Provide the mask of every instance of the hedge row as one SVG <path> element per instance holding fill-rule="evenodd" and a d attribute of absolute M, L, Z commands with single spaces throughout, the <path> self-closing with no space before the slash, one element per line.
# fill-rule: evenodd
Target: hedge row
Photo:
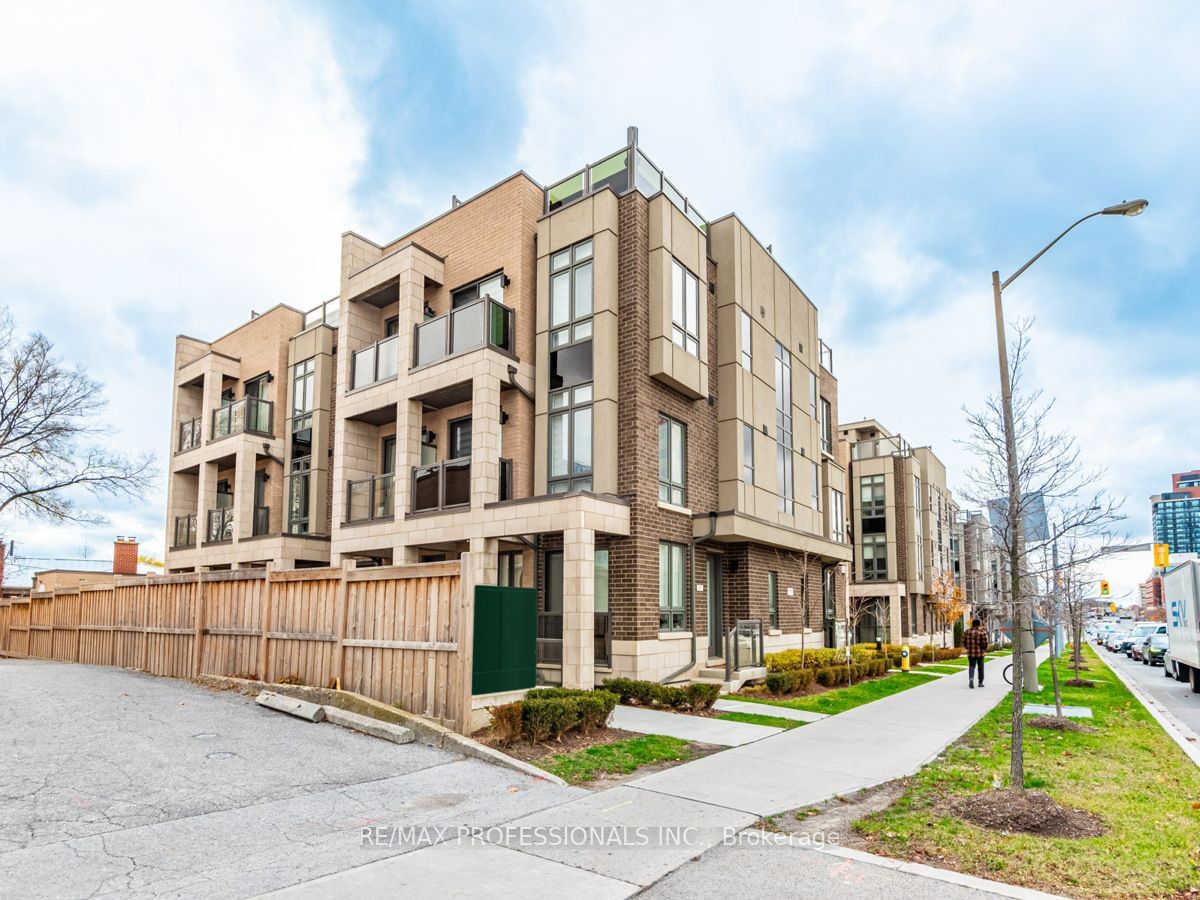
<path fill-rule="evenodd" d="M 624 678 L 613 678 L 602 681 L 602 688 L 617 695 L 622 704 L 699 711 L 711 708 L 719 697 L 720 685 L 707 683 L 694 683 L 679 687 L 668 686 L 657 682 Z"/>
<path fill-rule="evenodd" d="M 617 694 L 602 690 L 593 691 L 559 688 L 544 688 L 530 691 L 524 700 L 490 708 L 493 731 L 501 745 L 506 746 L 521 738 L 535 743 L 551 739 L 560 740 L 563 734 L 578 731 L 584 734 L 605 726 L 618 701 Z"/>
<path fill-rule="evenodd" d="M 910 662 L 933 662 L 956 658 L 962 655 L 964 651 L 961 647 L 939 648 L 932 645 L 926 645 L 922 647 L 910 647 Z M 898 644 L 885 644 L 882 651 L 889 657 L 899 660 L 902 646 Z M 874 644 L 857 644 L 854 649 L 869 649 L 874 656 Z"/>
<path fill-rule="evenodd" d="M 785 672 L 819 668 L 837 665 L 846 665 L 846 652 L 844 648 L 827 648 L 805 649 L 795 648 L 765 655 L 765 663 L 769 672 Z M 851 648 L 851 660 L 855 663 L 861 663 L 875 656 L 873 644 L 868 648 L 863 644 Z"/>
<path fill-rule="evenodd" d="M 770 693 L 779 695 L 795 693 L 807 689 L 814 683 L 827 687 L 832 687 L 886 674 L 889 661 L 885 659 L 870 659 L 847 665 L 838 665 L 773 672 L 769 672 L 766 678 L 766 685 Z"/>

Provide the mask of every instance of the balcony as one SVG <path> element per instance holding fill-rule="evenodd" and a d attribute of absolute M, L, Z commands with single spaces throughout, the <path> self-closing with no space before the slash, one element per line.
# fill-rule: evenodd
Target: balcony
<path fill-rule="evenodd" d="M 390 474 L 381 474 L 365 479 L 348 481 L 346 523 L 356 523 L 391 518 L 394 513 L 394 476 Z"/>
<path fill-rule="evenodd" d="M 230 541 L 233 537 L 233 530 L 234 512 L 232 506 L 208 511 L 207 518 L 206 542 Z"/>
<path fill-rule="evenodd" d="M 175 517 L 173 547 L 177 548 L 194 547 L 196 543 L 197 533 L 197 518 L 195 514 Z"/>
<path fill-rule="evenodd" d="M 412 512 L 417 513 L 469 507 L 470 503 L 470 457 L 456 459 L 414 468 L 412 472 Z"/>
<path fill-rule="evenodd" d="M 832 348 L 827 345 L 823 340 L 819 340 L 820 360 L 820 365 L 832 375 L 834 371 L 833 366 L 833 353 Z"/>
<path fill-rule="evenodd" d="M 266 435 L 272 435 L 273 405 L 270 401 L 252 397 L 245 397 L 240 400 L 229 404 L 213 411 L 212 441 L 218 440 L 231 435 L 245 432 Z"/>
<path fill-rule="evenodd" d="M 888 456 L 908 456 L 912 452 L 908 444 L 901 436 L 897 436 L 876 438 L 877 439 L 857 441 L 853 446 L 852 455 L 853 460 L 863 460 Z"/>
<path fill-rule="evenodd" d="M 515 353 L 514 340 L 514 311 L 490 297 L 485 297 L 417 325 L 415 331 L 413 368 L 425 366 L 456 355 L 486 346 L 511 354 Z"/>
<path fill-rule="evenodd" d="M 397 374 L 398 339 L 394 335 L 353 353 L 351 389 L 359 388 L 392 378 Z"/>
<path fill-rule="evenodd" d="M 197 417 L 179 424 L 178 447 L 178 452 L 182 452 L 201 446 L 201 417 Z"/>
<path fill-rule="evenodd" d="M 269 507 L 263 506 L 257 506 L 254 508 L 253 523 L 253 536 L 259 536 L 269 534 L 269 529 L 270 511 Z"/>

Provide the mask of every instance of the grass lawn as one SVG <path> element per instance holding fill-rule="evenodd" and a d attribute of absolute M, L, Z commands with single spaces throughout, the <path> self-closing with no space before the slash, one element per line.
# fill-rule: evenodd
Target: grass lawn
<path fill-rule="evenodd" d="M 695 754 L 689 742 L 675 737 L 655 735 L 645 735 L 634 738 L 544 757 L 533 761 L 535 765 L 560 777 L 572 784 L 587 782 L 606 774 L 628 774 L 643 766 L 666 761 L 685 761 Z"/>
<path fill-rule="evenodd" d="M 944 674 L 956 674 L 962 670 L 962 666 L 954 666 L 939 664 L 931 664 L 921 665 L 917 671 L 922 672 L 934 672 Z"/>
<path fill-rule="evenodd" d="M 1121 683 L 1112 679 L 1090 688 L 1062 687 L 1063 703 L 1092 707 L 1097 734 L 1083 734 L 1026 727 L 1026 786 L 1042 789 L 1064 806 L 1083 809 L 1101 816 L 1111 831 L 1105 836 L 1081 840 L 996 832 L 971 825 L 946 813 L 947 800 L 992 788 L 995 776 L 1008 786 L 1010 705 L 1008 696 L 938 760 L 919 771 L 895 805 L 855 823 L 873 851 L 934 864 L 1014 884 L 1082 897 L 1120 897 L 1181 896 L 1200 881 L 1200 772 Z M 1038 671 L 1043 690 L 1029 701 L 1053 704 L 1048 661 Z M 1090 647 L 1084 651 L 1094 670 L 1100 667 Z"/>
<path fill-rule="evenodd" d="M 861 705 L 935 680 L 937 676 L 923 676 L 918 673 L 898 673 L 884 677 L 861 682 L 852 686 L 834 689 L 815 694 L 782 699 L 737 694 L 735 699 L 827 714 L 836 714 Z"/>
<path fill-rule="evenodd" d="M 761 725 L 785 729 L 791 729 L 807 724 L 804 722 L 788 718 L 739 712 L 723 712 L 715 716 L 716 719 Z"/>

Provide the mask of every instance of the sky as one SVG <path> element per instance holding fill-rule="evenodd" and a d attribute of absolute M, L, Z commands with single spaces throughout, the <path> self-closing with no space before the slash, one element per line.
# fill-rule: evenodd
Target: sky
<path fill-rule="evenodd" d="M 1200 11 L 1187 2 L 629 3 L 557 3 L 206 3 L 13 4 L 0 31 L 0 298 L 24 330 L 45 332 L 62 356 L 105 383 L 114 446 L 156 452 L 165 472 L 174 335 L 214 338 L 278 301 L 306 309 L 337 293 L 340 234 L 348 228 L 385 242 L 521 168 L 546 185 L 623 145 L 627 125 L 638 125 L 642 147 L 707 217 L 737 212 L 819 307 L 821 336 L 834 348 L 842 420 L 872 417 L 942 457 L 960 494 L 968 471 L 964 408 L 978 409 L 997 383 L 990 272 L 1008 275 L 1070 222 L 1103 206 L 1141 196 L 1151 201 L 1144 216 L 1089 220 L 1005 292 L 1008 319 L 1034 318 L 1028 379 L 1056 400 L 1050 425 L 1077 435 L 1085 462 L 1106 472 L 1099 483 L 1122 500 L 1131 541 L 1149 540 L 1149 495 L 1169 488 L 1169 473 L 1200 467 L 1196 336 L 1200 312 L 1191 290 L 1200 275 L 1200 103 Z M 4 520 L 0 529 L 26 557 L 108 557 L 113 535 L 131 533 L 162 558 L 166 475 L 144 504 L 106 504 L 107 524 L 83 528 Z M 1118 596 L 1132 593 L 1151 567 L 1147 554 L 1128 554 L 1101 566 Z"/>

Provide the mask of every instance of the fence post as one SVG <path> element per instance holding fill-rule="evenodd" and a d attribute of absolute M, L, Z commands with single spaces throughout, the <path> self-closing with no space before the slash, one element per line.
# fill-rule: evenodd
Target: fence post
<path fill-rule="evenodd" d="M 259 678 L 265 682 L 269 682 L 269 634 L 271 630 L 273 617 L 273 565 L 269 562 L 266 568 L 266 576 L 263 587 L 260 622 L 261 631 L 258 652 L 258 670 Z"/>
<path fill-rule="evenodd" d="M 477 578 L 475 563 L 476 555 L 469 552 L 460 555 L 460 576 L 459 580 L 457 654 L 459 669 L 459 696 L 457 700 L 456 730 L 463 734 L 469 734 L 473 697 L 473 646 L 474 594 Z"/>
<path fill-rule="evenodd" d="M 143 592 L 141 621 L 142 637 L 140 652 L 140 658 L 136 661 L 139 663 L 138 668 L 144 671 L 148 671 L 147 661 L 148 662 L 150 627 L 150 589 L 152 576 L 146 576 Z"/>
<path fill-rule="evenodd" d="M 204 617 L 206 598 L 204 588 L 203 572 L 197 572 L 197 582 L 194 615 L 194 629 L 193 656 L 191 669 L 193 678 L 199 676 L 202 662 L 202 648 L 205 623 Z"/>
<path fill-rule="evenodd" d="M 349 573 L 356 567 L 353 559 L 342 559 L 341 564 L 341 572 L 336 597 L 335 614 L 334 618 L 336 641 L 333 675 L 335 679 L 335 686 L 340 689 L 348 689 L 344 683 L 345 675 L 345 650 L 344 641 L 347 628 L 349 600 Z"/>

